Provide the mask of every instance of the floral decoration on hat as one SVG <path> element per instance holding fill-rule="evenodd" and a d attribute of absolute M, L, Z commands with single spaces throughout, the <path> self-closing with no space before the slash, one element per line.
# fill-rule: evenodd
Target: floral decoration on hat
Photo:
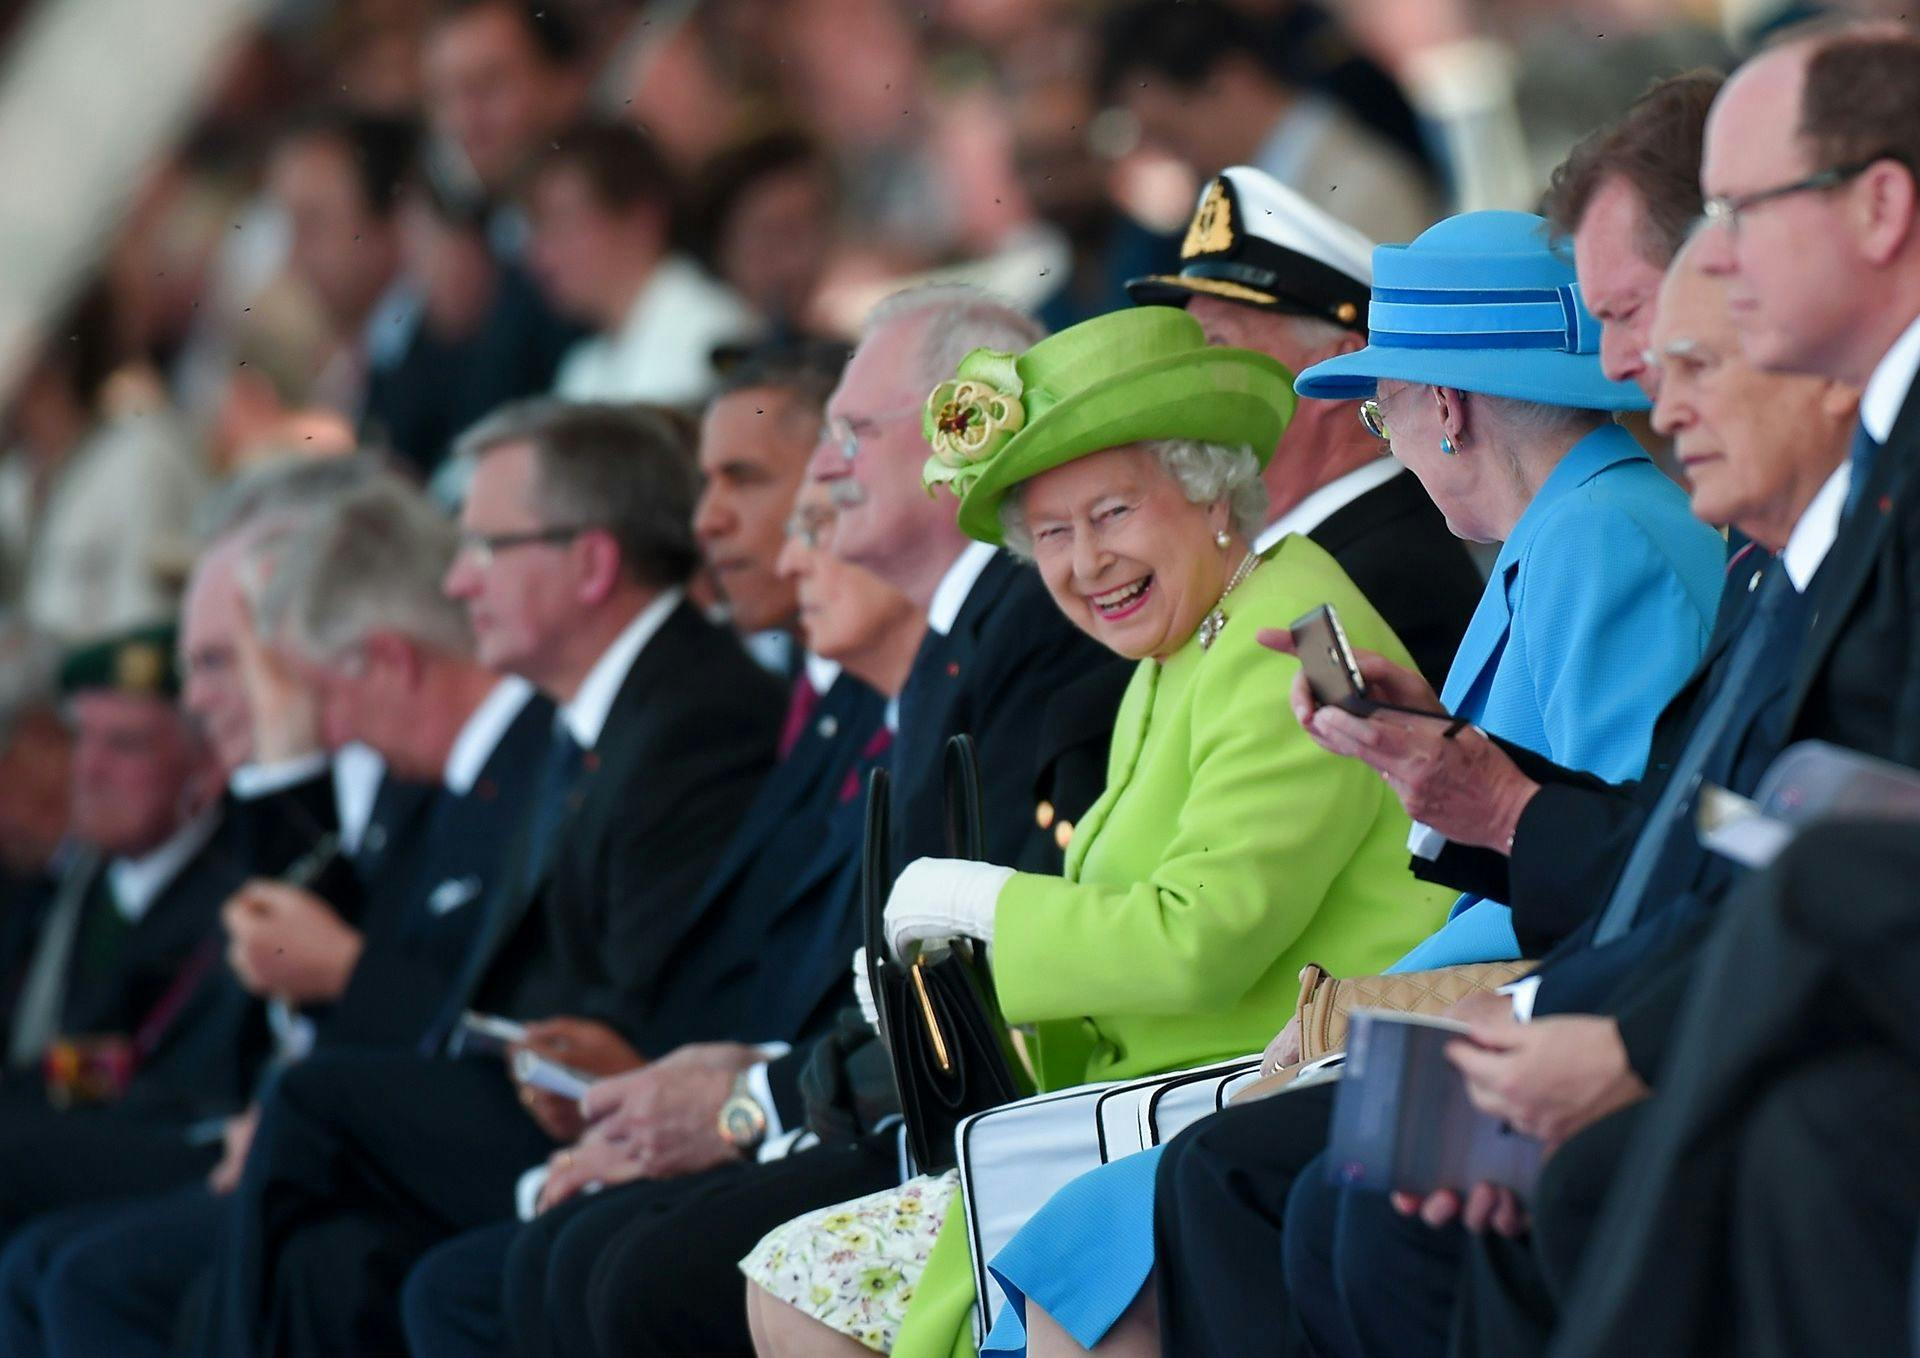
<path fill-rule="evenodd" d="M 957 497 L 962 496 L 988 463 L 1026 423 L 1027 412 L 1023 402 L 1024 388 L 1013 353 L 977 348 L 960 362 L 954 378 L 937 386 L 928 398 L 923 416 L 923 435 L 934 453 L 923 466 L 922 482 L 931 495 L 939 485 L 947 485 Z"/>

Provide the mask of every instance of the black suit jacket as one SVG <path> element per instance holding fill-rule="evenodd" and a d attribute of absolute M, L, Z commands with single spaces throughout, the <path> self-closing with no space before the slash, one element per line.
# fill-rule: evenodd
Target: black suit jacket
<path fill-rule="evenodd" d="M 485 965 L 469 1003 L 522 1020 L 569 1013 L 606 1022 L 644 1053 L 664 1051 L 656 1032 L 684 1031 L 699 1019 L 659 1009 L 663 978 L 686 961 L 682 949 L 696 919 L 700 885 L 743 816 L 773 757 L 783 705 L 779 684 L 750 660 L 734 638 L 682 602 L 640 652 L 619 691 L 596 747 L 588 753 L 544 874 L 530 896 L 511 891 L 481 937 Z"/>
<path fill-rule="evenodd" d="M 1463 543 L 1450 532 L 1443 516 L 1413 475 L 1403 471 L 1334 512 L 1306 535 L 1335 559 L 1410 651 L 1421 673 L 1437 692 L 1444 684 L 1458 646 L 1486 584 Z"/>
<path fill-rule="evenodd" d="M 997 552 L 980 574 L 946 636 L 929 631 L 901 699 L 901 725 L 893 752 L 895 841 L 900 865 L 922 856 L 945 856 L 944 754 L 947 738 L 962 731 L 974 737 L 980 763 L 987 860 L 1043 873 L 1059 871 L 1063 857 L 1051 834 L 1041 830 L 1034 820 L 1032 796 L 1036 753 L 1045 712 L 1055 691 L 1096 670 L 1132 666 L 1085 635 L 1062 616 L 1033 569 Z"/>
<path fill-rule="evenodd" d="M 865 771 L 884 756 L 884 698 L 849 674 L 842 674 L 820 700 L 792 750 L 769 775 L 703 886 L 681 965 L 663 983 L 663 1009 L 693 1022 L 681 1033 L 656 1024 L 662 1044 L 721 1038 L 745 1041 L 798 1041 L 820 1026 L 848 990 L 849 960 L 858 943 L 851 870 L 859 856 Z"/>
<path fill-rule="evenodd" d="M 457 795 L 442 785 L 425 790 L 413 784 L 415 807 L 400 827 L 384 836 L 376 863 L 361 862 L 370 875 L 367 906 L 361 923 L 366 944 L 343 993 L 319 1018 L 317 1041 L 323 1045 L 415 1046 L 441 1007 L 477 939 L 489 902 L 500 889 L 552 730 L 554 707 L 545 697 L 533 696 L 509 724 L 468 792 Z"/>

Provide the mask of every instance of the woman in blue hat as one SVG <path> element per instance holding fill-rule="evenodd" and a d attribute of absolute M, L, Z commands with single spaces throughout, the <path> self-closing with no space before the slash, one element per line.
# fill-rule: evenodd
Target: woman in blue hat
<path fill-rule="evenodd" d="M 1605 379 L 1598 364 L 1599 325 L 1582 303 L 1572 266 L 1531 213 L 1480 212 L 1443 220 L 1410 244 L 1376 249 L 1368 347 L 1305 369 L 1295 387 L 1305 398 L 1361 399 L 1366 424 L 1414 472 L 1459 537 L 1503 545 L 1439 700 L 1449 712 L 1564 764 L 1616 781 L 1642 772 L 1654 720 L 1697 663 L 1712 626 L 1722 583 L 1725 541 L 1690 514 L 1685 494 L 1661 473 L 1612 413 L 1646 405 L 1637 388 Z M 1033 1353 L 1159 1353 L 1160 1338 L 1152 1304 L 1152 1181 L 1159 1154 L 1150 1150 L 1085 1175 L 1055 1196 L 991 1264 L 1010 1299 L 984 1351 Z M 1457 902 L 1448 924 L 1391 968 L 1406 971 L 1520 956 L 1507 907 L 1469 895 Z M 1285 1303 L 1264 1295 L 1256 1301 L 1284 1333 Z M 1290 1061 L 1290 1033 L 1283 1033 L 1269 1053 L 1276 1065 Z"/>

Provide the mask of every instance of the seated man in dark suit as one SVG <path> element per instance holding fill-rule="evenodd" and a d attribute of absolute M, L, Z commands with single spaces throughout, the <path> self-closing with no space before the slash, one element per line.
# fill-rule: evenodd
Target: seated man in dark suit
<path fill-rule="evenodd" d="M 477 464 L 446 589 L 466 605 L 481 663 L 525 676 L 561 706 L 514 865 L 481 924 L 479 939 L 424 1036 L 435 1050 L 470 1007 L 525 1021 L 572 1014 L 568 1061 L 590 1072 L 626 1068 L 687 1020 L 661 1003 L 667 978 L 682 964 L 700 882 L 747 806 L 772 754 L 780 714 L 777 685 L 682 597 L 697 558 L 690 528 L 694 467 L 674 425 L 655 410 L 532 402 L 501 411 L 464 439 Z M 515 1178 L 554 1143 L 521 1105 L 497 1061 L 328 1051 L 288 1069 L 268 1095 L 238 1188 L 202 1337 L 207 1352 L 330 1352 L 398 1344 L 395 1302 L 399 1273 L 438 1238 L 510 1215 Z"/>
<path fill-rule="evenodd" d="M 287 542 L 262 603 L 278 653 L 313 681 L 328 742 L 363 741 L 381 757 L 391 778 L 438 785 L 404 824 L 391 830 L 355 926 L 341 919 L 326 900 L 306 888 L 267 879 L 250 880 L 227 907 L 232 963 L 248 988 L 317 1018 L 314 1044 L 414 1050 L 460 969 L 503 872 L 552 728 L 553 707 L 520 678 L 501 678 L 475 662 L 465 612 L 438 588 L 454 552 L 454 529 L 417 494 L 395 483 L 350 492 Z M 225 1153 L 206 1183 L 122 1207 L 71 1211 L 37 1220 L 0 1255 L 0 1349 L 12 1353 L 132 1352 L 166 1344 L 182 1295 L 211 1255 L 227 1192 L 239 1175 L 256 1112 L 229 1122 Z"/>
<path fill-rule="evenodd" d="M 1435 686 L 1443 683 L 1483 590 L 1482 574 L 1424 490 L 1361 424 L 1358 401 L 1308 401 L 1299 405 L 1262 477 L 1269 492 L 1269 525 L 1253 545 L 1263 553 L 1288 533 L 1305 534 L 1332 555 L 1409 649 L 1421 673 Z M 1207 185 L 1183 245 L 1179 274 L 1135 279 L 1127 286 L 1135 303 L 1183 306 L 1200 322 L 1210 343 L 1267 352 L 1296 374 L 1314 363 L 1365 346 L 1373 241 L 1256 168 L 1238 165 L 1221 173 Z"/>
<path fill-rule="evenodd" d="M 810 467 L 837 509 L 829 543 L 834 557 L 876 575 L 923 610 L 928 627 L 899 693 L 893 763 L 897 853 L 944 852 L 942 757 L 947 737 L 968 730 L 977 741 L 983 777 L 987 851 L 1011 861 L 1058 866 L 1069 825 L 1087 806 L 1062 803 L 1049 826 L 1036 823 L 1031 792 L 1043 714 L 1052 692 L 1115 659 L 1065 623 L 1034 573 L 992 550 L 970 545 L 917 484 L 927 454 L 918 423 L 928 390 L 973 346 L 1023 347 L 1035 333 L 1031 320 L 969 289 L 937 288 L 903 294 L 879 308 L 828 405 L 829 426 Z M 620 1336 L 605 1342 L 649 1351 L 708 1355 L 749 1351 L 737 1260 L 763 1232 L 794 1214 L 897 1182 L 897 1131 L 873 1132 L 893 1101 L 885 1055 L 855 1018 L 831 1035 L 750 1070 L 726 1105 L 729 1149 L 717 1165 L 712 1103 L 698 1110 L 653 1102 L 644 1071 L 626 1078 L 619 1107 L 600 1107 L 643 1153 L 639 1180 L 595 1197 L 577 1196 L 588 1166 L 556 1157 L 548 1200 L 573 1193 L 519 1235 L 510 1258 L 506 1305 L 515 1347 L 530 1353 L 589 1351 L 590 1325 Z M 1110 737 L 1113 707 L 1086 728 L 1103 749 Z M 709 1169 L 685 1173 L 687 1154 Z M 1057 757 L 1074 757 L 1072 746 L 1052 746 Z"/>
<path fill-rule="evenodd" d="M 833 522 L 822 488 L 808 485 L 793 503 L 842 355 L 796 361 L 769 355 L 734 368 L 703 421 L 700 457 L 709 479 L 694 523 L 742 630 L 797 620 L 808 658 L 796 688 L 782 757 L 704 886 L 698 934 L 714 943 L 668 981 L 673 992 L 708 995 L 708 1015 L 686 1044 L 642 1068 L 596 1085 L 591 1108 L 605 1111 L 585 1138 L 564 1151 L 547 1200 L 558 1204 L 591 1178 L 607 1186 L 704 1170 L 738 1159 L 739 1151 L 720 1130 L 723 1106 L 750 1118 L 750 1109 L 777 1106 L 766 1071 L 789 1064 L 772 1056 L 817 1037 L 849 998 L 847 961 L 858 943 L 853 881 L 861 843 L 865 773 L 884 758 L 892 737 L 882 722 L 883 695 L 897 692 L 925 630 L 924 614 L 876 577 L 828 558 L 818 545 Z M 448 1355 L 494 1351 L 506 1336 L 501 1284 L 512 1251 L 525 1271 L 534 1245 L 521 1243 L 519 1222 L 504 1222 L 449 1242 L 423 1260 L 408 1279 L 406 1317 L 414 1349 Z M 536 1304 L 515 1306 L 516 1331 L 539 1321 L 536 1284 Z M 785 483 L 784 503 L 768 492 Z"/>

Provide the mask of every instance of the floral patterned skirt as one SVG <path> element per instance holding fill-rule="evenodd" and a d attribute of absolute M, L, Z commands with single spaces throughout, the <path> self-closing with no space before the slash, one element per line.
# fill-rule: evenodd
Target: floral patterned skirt
<path fill-rule="evenodd" d="M 904 1185 L 796 1218 L 767 1234 L 739 1265 L 749 1281 L 833 1329 L 878 1352 L 890 1352 L 957 1187 L 957 1175 L 951 1171 L 941 1176 L 916 1178 Z"/>

